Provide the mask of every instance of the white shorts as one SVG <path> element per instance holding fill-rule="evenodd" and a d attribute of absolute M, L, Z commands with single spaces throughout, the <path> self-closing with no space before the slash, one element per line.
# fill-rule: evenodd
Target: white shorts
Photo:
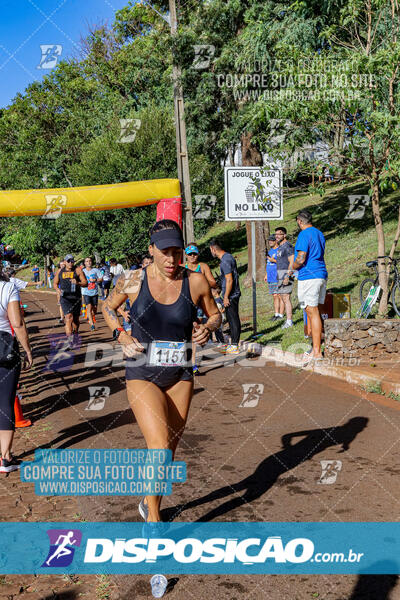
<path fill-rule="evenodd" d="M 327 280 L 325 279 L 320 278 L 316 279 L 298 280 L 298 298 L 301 308 L 306 308 L 307 306 L 314 307 L 324 303 L 326 294 Z"/>

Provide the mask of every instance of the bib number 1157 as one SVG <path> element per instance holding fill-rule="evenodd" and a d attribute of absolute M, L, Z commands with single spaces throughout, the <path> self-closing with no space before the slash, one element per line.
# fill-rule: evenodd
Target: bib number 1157
<path fill-rule="evenodd" d="M 153 341 L 150 346 L 149 359 L 148 364 L 151 366 L 161 366 L 165 367 L 184 366 L 186 361 L 186 346 L 185 342 Z"/>

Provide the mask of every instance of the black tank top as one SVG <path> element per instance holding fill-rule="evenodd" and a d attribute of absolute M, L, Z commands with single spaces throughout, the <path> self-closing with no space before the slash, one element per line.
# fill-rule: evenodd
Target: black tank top
<path fill-rule="evenodd" d="M 155 340 L 190 342 L 192 337 L 193 322 L 196 321 L 197 309 L 191 298 L 188 273 L 186 269 L 183 270 L 183 275 L 181 291 L 177 301 L 172 304 L 168 305 L 157 302 L 150 293 L 147 276 L 147 266 L 144 270 L 144 277 L 140 291 L 130 310 L 132 326 L 131 330 L 133 336 L 146 346 Z"/>
<path fill-rule="evenodd" d="M 77 283 L 75 287 L 75 293 L 71 289 L 71 281 L 73 277 L 76 281 L 80 280 L 75 268 L 73 271 L 66 271 L 66 269 L 62 268 L 59 274 L 59 287 L 63 293 L 63 297 L 73 299 L 81 297 L 81 288 Z"/>

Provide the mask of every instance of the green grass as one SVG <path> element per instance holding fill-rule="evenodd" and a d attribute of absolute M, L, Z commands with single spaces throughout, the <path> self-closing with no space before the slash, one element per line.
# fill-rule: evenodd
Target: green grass
<path fill-rule="evenodd" d="M 97 600 L 109 600 L 111 593 L 110 587 L 111 583 L 110 576 L 103 574 L 98 576 L 97 575 L 97 579 L 96 596 Z"/>
<path fill-rule="evenodd" d="M 360 387 L 361 389 L 369 393 L 373 393 L 381 395 L 387 397 L 396 401 L 400 402 L 400 394 L 396 394 L 393 392 L 385 392 L 382 388 L 380 381 L 371 381 Z"/>
<path fill-rule="evenodd" d="M 363 218 L 356 220 L 345 219 L 349 206 L 348 195 L 368 194 L 368 186 L 359 180 L 349 184 L 328 185 L 326 195 L 322 198 L 317 194 L 301 193 L 292 195 L 284 200 L 284 220 L 270 222 L 271 232 L 279 225 L 287 227 L 289 240 L 294 244 L 297 236 L 297 226 L 295 218 L 300 209 L 307 209 L 312 212 L 314 225 L 324 233 L 327 242 L 325 258 L 328 270 L 328 290 L 339 293 L 347 293 L 351 295 L 352 314 L 353 318 L 360 306 L 359 297 L 359 286 L 362 280 L 371 275 L 372 271 L 364 265 L 367 261 L 377 257 L 377 239 L 371 210 L 369 206 Z M 240 311 L 242 322 L 242 340 L 250 340 L 253 334 L 252 325 L 252 289 L 242 286 L 247 270 L 247 248 L 245 223 L 237 231 L 235 222 L 222 222 L 215 225 L 198 241 L 201 248 L 201 259 L 209 263 L 215 273 L 218 268 L 218 261 L 211 259 L 207 244 L 212 237 L 218 237 L 222 242 L 223 247 L 234 255 L 238 264 L 242 293 L 240 304 Z M 294 327 L 283 332 L 280 328 L 282 323 L 275 324 L 268 321 L 273 314 L 273 304 L 264 282 L 257 282 L 257 317 L 258 333 L 263 334 L 256 340 L 262 344 L 277 343 L 285 350 L 296 344 L 294 351 L 303 352 L 300 344 L 304 344 L 303 316 L 297 302 L 296 285 L 292 297 L 294 312 L 293 319 Z M 389 251 L 396 230 L 398 206 L 400 201 L 400 192 L 396 191 L 382 198 L 382 214 L 386 239 L 386 250 Z"/>
<path fill-rule="evenodd" d="M 369 393 L 373 393 L 383 395 L 385 395 L 385 393 L 382 389 L 380 381 L 370 381 L 360 388 Z"/>

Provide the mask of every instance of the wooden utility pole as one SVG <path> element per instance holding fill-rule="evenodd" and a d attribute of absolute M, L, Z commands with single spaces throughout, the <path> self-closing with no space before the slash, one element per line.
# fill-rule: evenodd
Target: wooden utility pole
<path fill-rule="evenodd" d="M 181 183 L 183 206 L 184 235 L 186 242 L 194 241 L 193 216 L 188 153 L 187 146 L 186 128 L 184 116 L 184 103 L 183 92 L 181 82 L 181 68 L 176 64 L 173 56 L 173 75 L 174 97 L 174 106 L 176 133 L 177 159 L 178 177 Z M 175 0 L 169 0 L 169 18 L 172 37 L 177 34 L 177 21 Z"/>

